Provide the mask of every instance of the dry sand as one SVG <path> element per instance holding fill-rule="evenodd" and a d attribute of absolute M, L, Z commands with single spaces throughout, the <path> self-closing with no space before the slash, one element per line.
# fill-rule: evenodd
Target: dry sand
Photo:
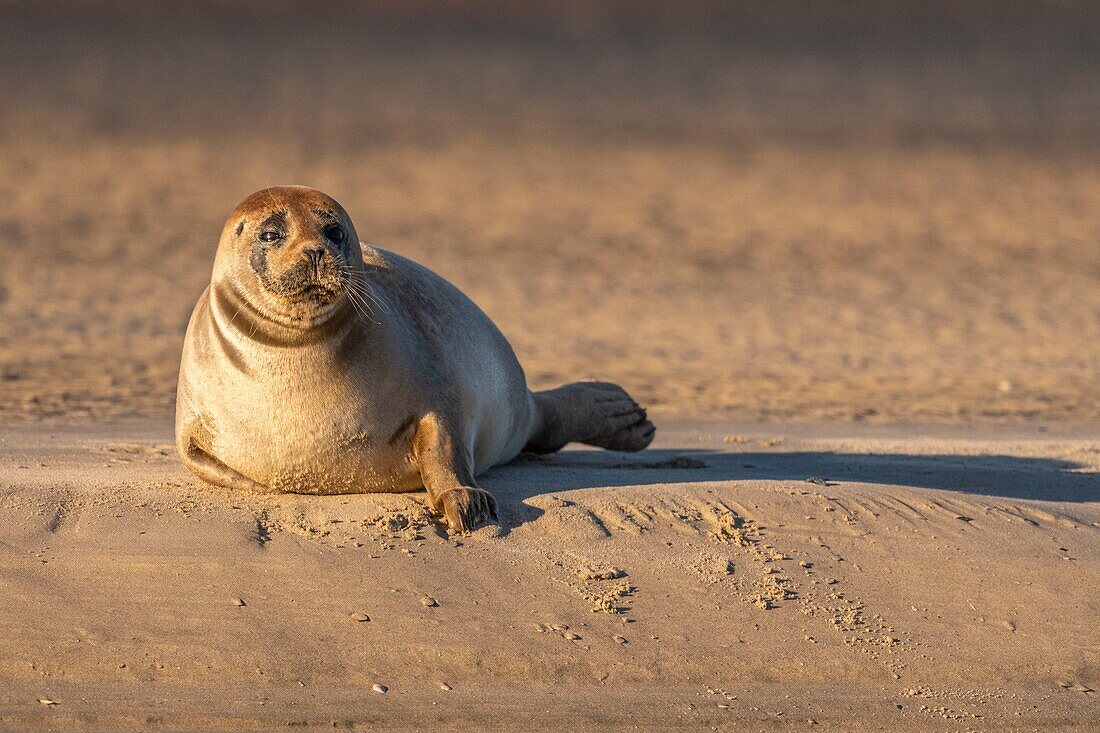
<path fill-rule="evenodd" d="M 1100 17 L 1085 3 L 692 3 L 690 9 L 628 2 L 381 4 L 330 17 L 301 2 L 83 3 L 0 2 L 0 323 L 0 730 L 240 730 L 290 727 L 425 730 L 1097 730 L 1100 711 Z M 484 479 L 502 503 L 502 526 L 454 539 L 430 521 L 422 494 L 320 498 L 236 495 L 196 483 L 168 448 L 182 329 L 208 277 L 223 217 L 252 189 L 284 181 L 320 186 L 346 204 L 365 239 L 419 260 L 455 282 L 488 311 L 512 342 L 536 388 L 588 376 L 621 382 L 650 407 L 659 428 L 656 449 L 633 457 L 579 450 L 499 468 Z"/>
<path fill-rule="evenodd" d="M 423 495 L 264 498 L 197 484 L 171 453 L 169 425 L 8 429 L 0 433 L 0 679 L 0 728 L 222 730 L 298 727 L 385 730 L 1011 730 L 1096 730 L 1100 691 L 1100 503 L 1100 435 L 906 428 L 776 428 L 716 424 L 664 427 L 653 450 L 634 457 L 579 449 L 490 471 L 484 482 L 500 501 L 503 523 L 461 538 L 448 537 L 429 517 Z"/>
<path fill-rule="evenodd" d="M 479 15 L 394 21 L 383 12 L 352 14 L 337 24 L 296 4 L 221 3 L 218 8 L 114 13 L 46 1 L 0 5 L 0 65 L 22 72 L 0 76 L 0 248 L 17 253 L 0 271 L 0 419 L 162 417 L 171 411 L 182 332 L 191 308 L 207 281 L 220 226 L 237 201 L 265 184 L 302 182 L 328 191 L 346 206 L 365 240 L 417 259 L 456 283 L 488 312 L 512 341 L 533 383 L 542 389 L 582 376 L 612 378 L 661 414 L 753 419 L 948 422 L 1100 421 L 1100 18 L 1070 5 L 986 16 L 946 6 L 930 13 L 843 10 L 763 14 L 743 9 L 680 18 L 628 3 L 620 13 L 639 27 L 578 9 L 520 22 L 486 4 Z"/>

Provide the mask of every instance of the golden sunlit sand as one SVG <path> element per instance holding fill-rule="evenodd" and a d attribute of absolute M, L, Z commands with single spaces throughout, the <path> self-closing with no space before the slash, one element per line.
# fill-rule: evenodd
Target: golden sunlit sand
<path fill-rule="evenodd" d="M 628 456 L 585 449 L 520 462 L 490 472 L 482 483 L 498 497 L 502 525 L 451 538 L 430 516 L 424 494 L 323 497 L 248 495 L 202 485 L 189 475 L 172 452 L 170 425 L 128 424 L 98 430 L 27 427 L 0 433 L 0 460 L 4 601 L 0 608 L 0 723 L 13 731 L 35 726 L 236 730 L 274 727 L 467 730 L 672 729 L 821 727 L 838 730 L 1089 730 L 1096 720 L 1096 587 L 1100 580 L 1100 511 L 1095 500 L 1100 438 L 1022 430 L 817 428 L 780 432 L 773 426 L 688 423 L 666 427 L 651 451 Z"/>
<path fill-rule="evenodd" d="M 0 3 L 0 113 L 0 730 L 786 730 L 1095 730 L 1100 681 L 1100 167 L 1095 19 L 1086 6 L 1036 3 L 986 17 L 977 5 L 842 4 L 673 8 L 546 3 L 521 11 L 503 3 L 345 8 L 339 22 L 298 3 L 148 4 Z M 506 334 L 537 390 L 585 377 L 618 381 L 648 408 L 659 430 L 652 450 L 630 455 L 576 448 L 494 469 L 482 481 L 500 502 L 501 525 L 451 537 L 429 514 L 424 495 L 258 496 L 211 488 L 190 476 L 171 449 L 174 392 L 186 319 L 209 277 L 219 229 L 236 200 L 276 182 L 315 185 L 344 204 L 365 240 L 423 263 L 467 292 Z"/>

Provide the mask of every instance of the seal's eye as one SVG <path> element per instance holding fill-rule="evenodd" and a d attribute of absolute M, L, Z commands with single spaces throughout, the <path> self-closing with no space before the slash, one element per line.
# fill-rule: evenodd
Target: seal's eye
<path fill-rule="evenodd" d="M 260 240 L 267 243 L 274 242 L 282 238 L 282 236 L 280 233 L 273 231 L 263 231 L 259 236 Z"/>
<path fill-rule="evenodd" d="M 340 225 L 336 224 L 331 224 L 323 229 L 324 236 L 329 240 L 337 244 L 342 243 L 346 236 L 344 231 Z"/>

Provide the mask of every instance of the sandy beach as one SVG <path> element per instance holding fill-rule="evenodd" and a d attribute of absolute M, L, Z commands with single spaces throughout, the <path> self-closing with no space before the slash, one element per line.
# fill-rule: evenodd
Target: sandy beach
<path fill-rule="evenodd" d="M 214 489 L 189 477 L 171 451 L 168 424 L 128 424 L 103 429 L 23 428 L 0 433 L 0 557 L 5 601 L 0 607 L 0 726 L 6 730 L 63 729 L 251 730 L 255 729 L 506 730 L 1095 730 L 1100 663 L 1096 588 L 1100 580 L 1099 434 L 924 428 L 800 428 L 714 423 L 666 426 L 652 450 L 631 456 L 580 449 L 501 467 L 483 480 L 501 504 L 502 525 L 451 538 L 427 512 L 425 494 L 271 498 Z"/>
<path fill-rule="evenodd" d="M 570 3 L 341 4 L 334 17 L 301 3 L 48 2 L 0 4 L 0 113 L 0 730 L 591 730 L 1080 731 L 1100 729 L 1100 147 L 1100 19 L 1086 4 L 1066 3 L 791 3 Z M 631 456 L 577 447 L 495 468 L 482 479 L 500 502 L 501 525 L 450 536 L 426 509 L 426 495 L 259 496 L 211 488 L 188 474 L 172 450 L 172 417 L 184 325 L 209 277 L 219 230 L 235 203 L 256 189 L 277 183 L 311 184 L 338 198 L 366 241 L 420 261 L 470 294 L 508 337 L 536 390 L 587 377 L 619 382 L 646 406 L 659 431 L 652 449 Z"/>

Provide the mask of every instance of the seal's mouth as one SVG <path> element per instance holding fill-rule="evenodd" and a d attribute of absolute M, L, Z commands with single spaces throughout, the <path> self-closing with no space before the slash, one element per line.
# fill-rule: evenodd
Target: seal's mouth
<path fill-rule="evenodd" d="M 339 267 L 333 266 L 316 268 L 303 266 L 294 267 L 275 278 L 261 276 L 264 287 L 272 294 L 297 306 L 322 305 L 330 303 L 338 298 L 342 291 L 344 276 Z"/>
<path fill-rule="evenodd" d="M 310 283 L 296 293 L 289 295 L 293 299 L 323 303 L 328 302 L 337 297 L 339 291 L 335 288 L 323 283 Z"/>

